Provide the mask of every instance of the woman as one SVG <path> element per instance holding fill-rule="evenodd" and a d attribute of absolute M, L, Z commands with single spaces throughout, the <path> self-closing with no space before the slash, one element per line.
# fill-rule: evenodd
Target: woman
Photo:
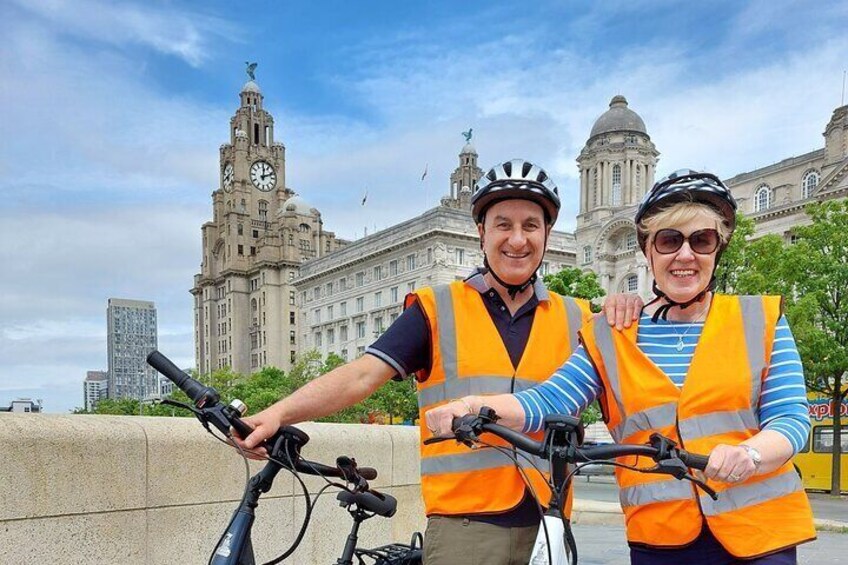
<path fill-rule="evenodd" d="M 789 459 L 803 446 L 810 428 L 801 363 L 778 297 L 714 295 L 715 268 L 735 229 L 736 204 L 728 190 L 715 175 L 683 169 L 658 182 L 642 201 L 635 218 L 640 246 L 653 273 L 656 299 L 646 306 L 637 326 L 618 332 L 601 323 L 589 323 L 581 332 L 581 346 L 547 382 L 515 395 L 467 396 L 426 413 L 427 426 L 437 435 L 449 435 L 452 418 L 490 405 L 508 426 L 527 431 L 539 430 L 547 413 L 577 413 L 598 398 L 608 428 L 617 443 L 644 443 L 654 431 L 671 438 L 691 452 L 710 454 L 705 474 L 719 495 L 718 502 L 701 495 L 688 483 L 663 476 L 616 469 L 633 564 L 728 563 L 739 562 L 774 565 L 796 562 L 795 545 L 815 539 L 811 508 Z M 653 462 L 633 459 L 625 463 L 646 466 Z"/>

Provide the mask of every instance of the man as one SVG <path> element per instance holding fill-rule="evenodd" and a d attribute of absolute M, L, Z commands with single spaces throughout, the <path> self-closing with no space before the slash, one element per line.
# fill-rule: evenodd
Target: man
<path fill-rule="evenodd" d="M 471 202 L 484 256 L 484 266 L 463 281 L 419 290 L 407 296 L 405 311 L 363 356 L 316 379 L 283 400 L 245 421 L 256 429 L 242 444 L 250 449 L 274 434 L 280 426 L 324 416 L 361 401 L 393 377 L 416 373 L 421 423 L 428 409 L 468 394 L 495 394 L 522 390 L 547 379 L 568 357 L 577 344 L 576 332 L 590 315 L 587 301 L 565 298 L 547 291 L 537 276 L 560 205 L 557 187 L 542 168 L 517 158 L 494 167 L 476 184 Z M 536 504 L 514 463 L 493 450 L 474 450 L 450 443 L 423 445 L 432 432 L 421 427 L 422 492 L 429 521 L 425 536 L 425 564 L 434 565 L 462 563 L 492 565 L 528 562 L 540 519 Z M 605 305 L 609 322 L 629 326 L 638 314 L 642 302 L 636 297 L 617 296 Z M 547 502 L 543 479 L 533 468 L 525 468 L 533 488 Z"/>

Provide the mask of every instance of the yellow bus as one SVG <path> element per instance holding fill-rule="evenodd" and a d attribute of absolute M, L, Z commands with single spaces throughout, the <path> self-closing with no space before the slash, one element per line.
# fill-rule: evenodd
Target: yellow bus
<path fill-rule="evenodd" d="M 794 462 L 802 479 L 805 489 L 827 491 L 831 490 L 832 464 L 832 451 L 834 438 L 832 405 L 827 397 L 819 393 L 809 392 L 808 397 L 811 422 L 812 426 L 809 438 L 805 446 L 794 458 Z M 840 490 L 848 493 L 848 402 L 842 402 L 841 407 L 841 465 Z"/>

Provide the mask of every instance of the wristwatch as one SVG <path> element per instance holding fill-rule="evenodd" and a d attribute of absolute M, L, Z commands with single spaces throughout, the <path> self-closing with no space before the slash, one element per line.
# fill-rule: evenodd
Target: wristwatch
<path fill-rule="evenodd" d="M 755 448 L 744 444 L 740 444 L 739 447 L 743 448 L 747 453 L 751 459 L 754 465 L 755 469 L 759 469 L 762 459 L 760 452 Z"/>

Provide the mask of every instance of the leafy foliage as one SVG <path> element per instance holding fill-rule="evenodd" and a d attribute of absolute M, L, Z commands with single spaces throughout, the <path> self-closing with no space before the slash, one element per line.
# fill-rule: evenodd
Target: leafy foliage
<path fill-rule="evenodd" d="M 566 296 L 577 298 L 582 298 L 591 301 L 602 297 L 606 294 L 599 282 L 596 273 L 589 271 L 584 271 L 578 268 L 572 267 L 563 267 L 559 272 L 546 275 L 542 279 L 546 287 L 553 292 Z M 593 304 L 592 309 L 597 312 L 601 309 Z"/>

